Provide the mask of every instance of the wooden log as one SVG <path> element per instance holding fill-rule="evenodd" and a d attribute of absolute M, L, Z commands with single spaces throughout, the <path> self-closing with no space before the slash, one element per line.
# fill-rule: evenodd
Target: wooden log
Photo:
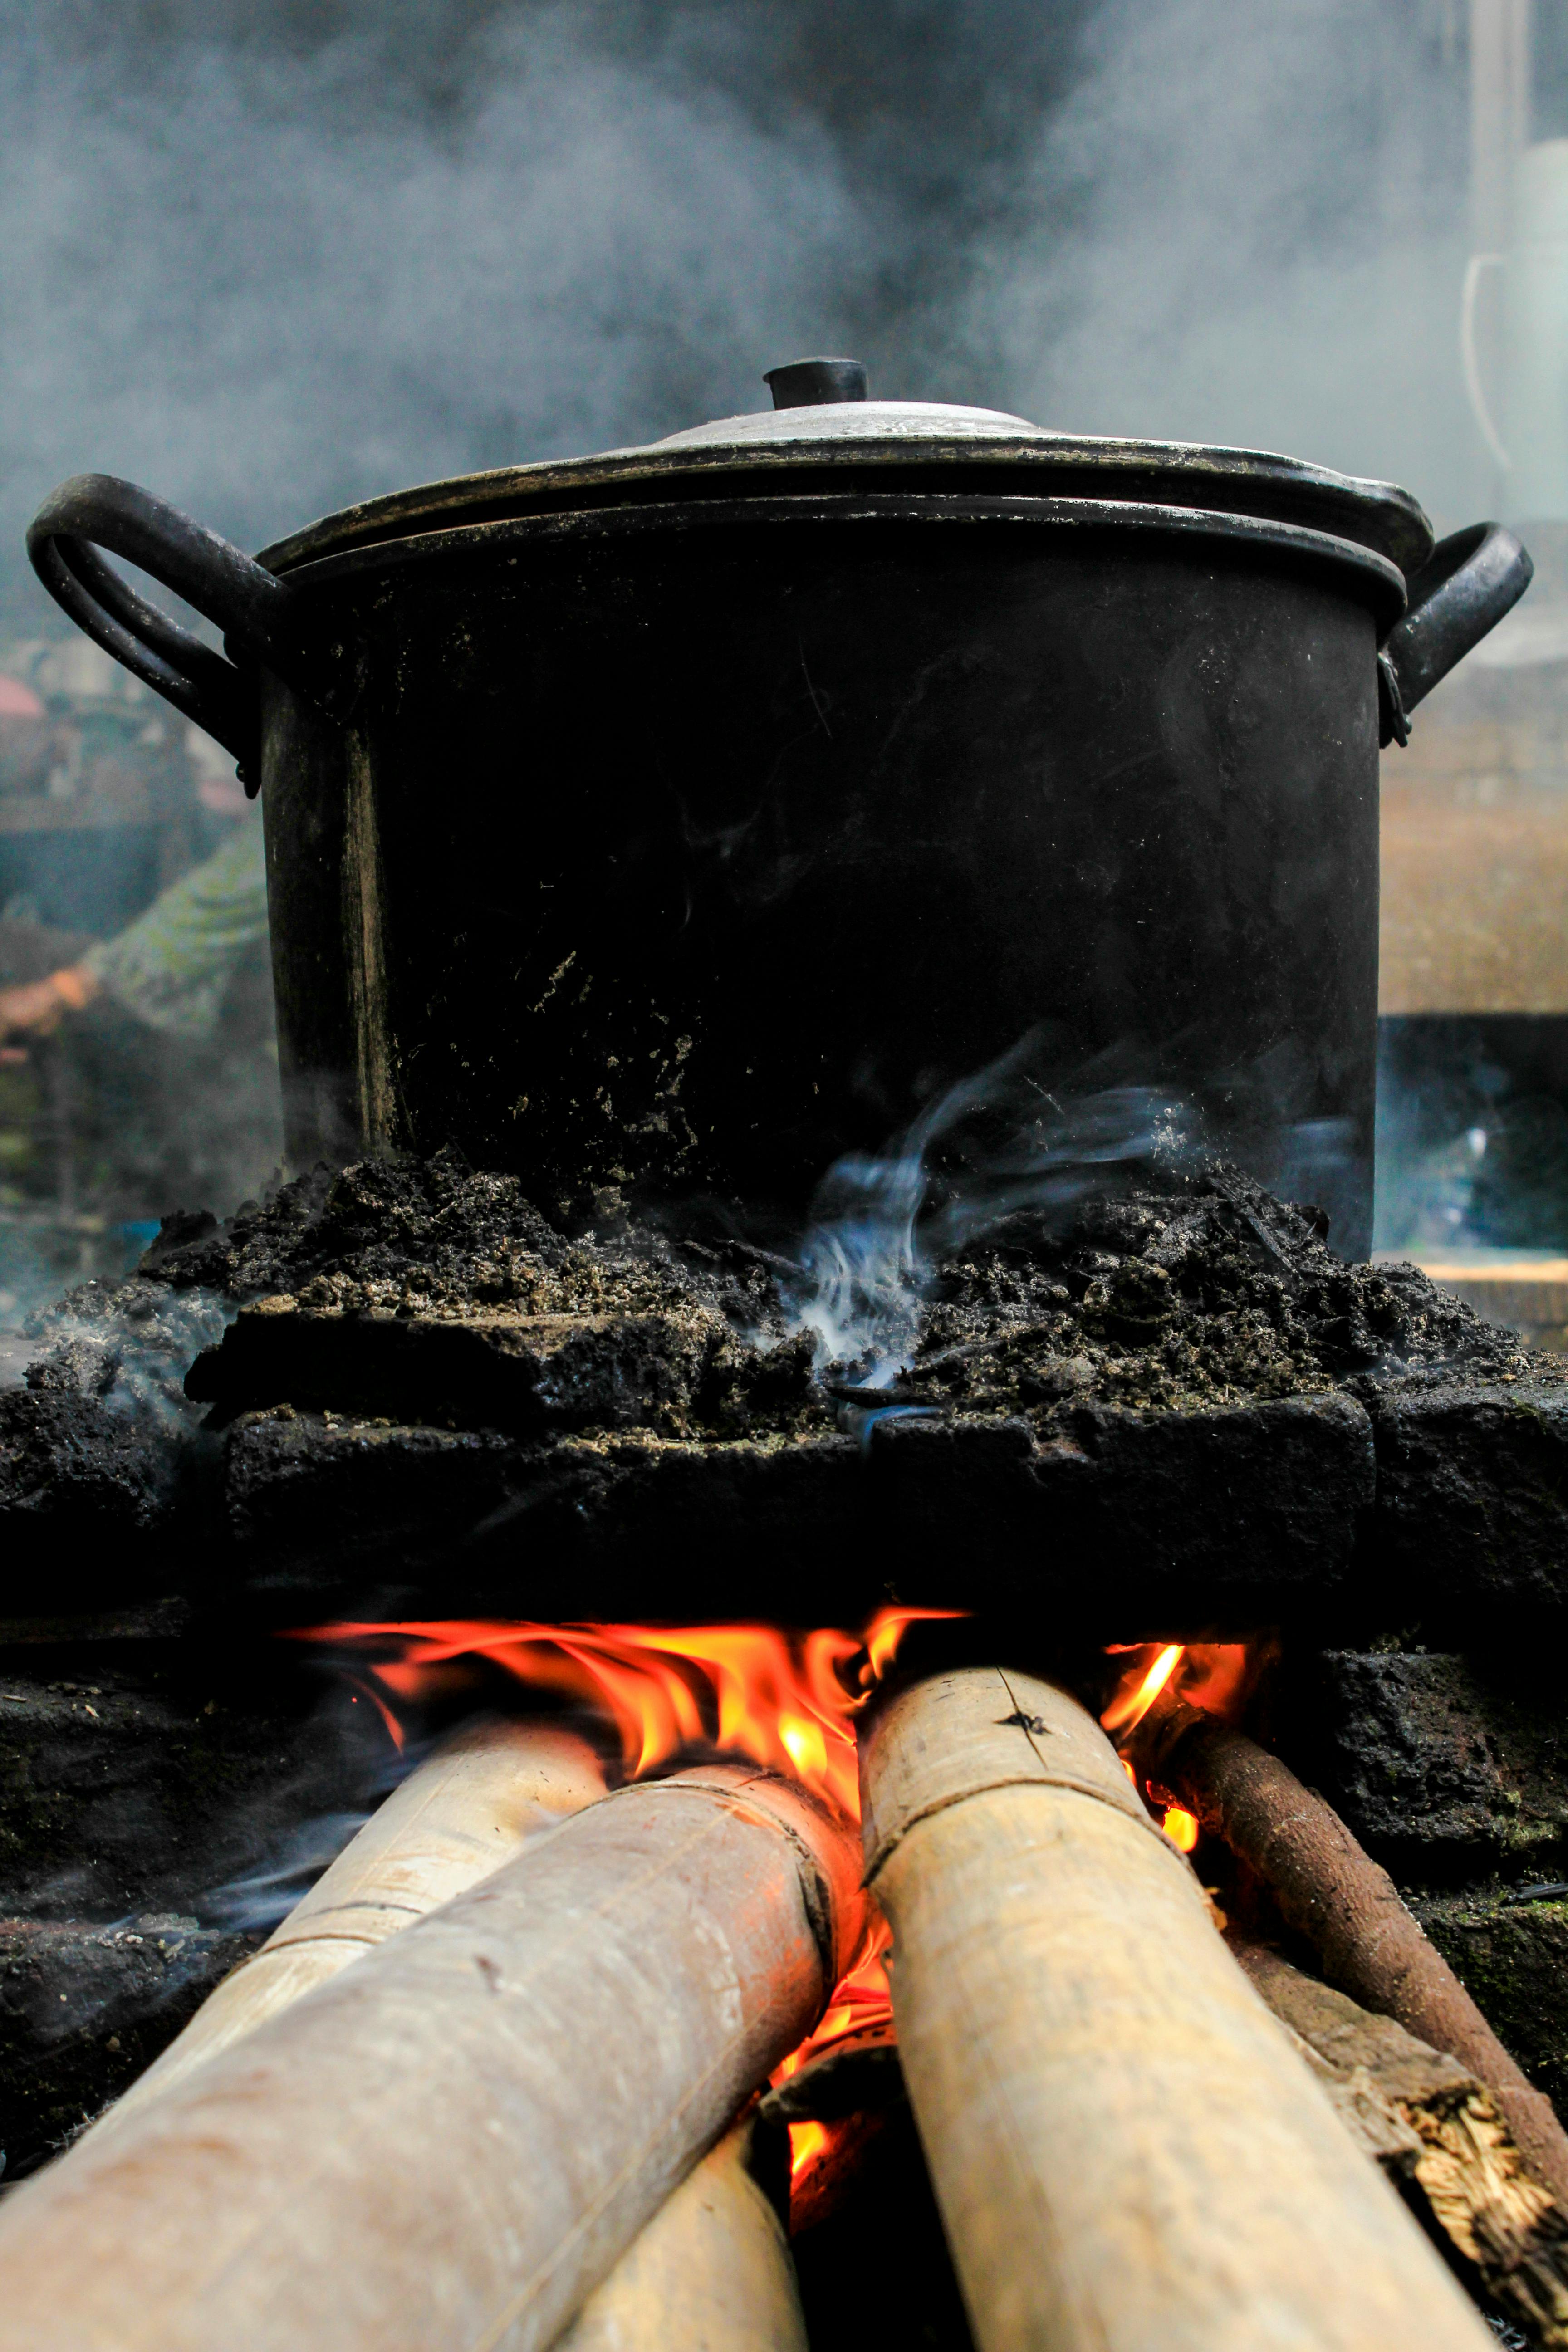
<path fill-rule="evenodd" d="M 1226 1940 L 1245 1972 L 1319 2075 L 1346 2127 L 1474 2275 L 1479 2290 L 1536 2345 L 1558 2352 L 1568 2346 L 1568 2219 L 1524 2158 L 1492 2094 L 1453 2057 L 1428 2047 L 1393 2019 L 1371 2013 L 1331 1987 L 1298 1970 L 1274 1948 L 1231 1936 Z"/>
<path fill-rule="evenodd" d="M 621 1790 L 580 1812 L 468 1892 L 363 1957 L 142 2108 L 120 2132 L 85 2142 L 0 2206 L 0 2352 L 100 2352 L 135 2338 L 172 2352 L 452 2352 L 483 2346 L 542 2352 L 779 2061 L 811 2029 L 862 1931 L 858 1858 L 846 1832 L 794 1787 L 758 1770 L 710 1766 Z"/>
<path fill-rule="evenodd" d="M 1568 2209 L 1568 2141 L 1549 2100 L 1531 2085 L 1442 1956 L 1431 1946 L 1384 1870 L 1368 1856 L 1332 1809 L 1297 1780 L 1284 1762 L 1243 1734 L 1187 1706 L 1152 1709 L 1139 1733 L 1139 1760 L 1270 1887 L 1284 1920 L 1314 1945 L 1329 1980 L 1366 2008 L 1395 2019 L 1418 2038 L 1459 2060 L 1495 2094 L 1520 2147 L 1559 2202 Z"/>
<path fill-rule="evenodd" d="M 491 1719 L 470 1727 L 447 1742 L 409 1774 L 257 1952 L 217 1986 L 183 2032 L 93 2127 L 95 2134 L 117 2128 L 145 2103 L 185 2078 L 205 2059 L 229 2046 L 376 1945 L 479 1881 L 516 1854 L 530 1838 L 605 1794 L 604 1770 L 587 1741 L 554 1725 Z"/>
<path fill-rule="evenodd" d="M 726 2136 L 674 2192 L 558 2339 L 555 2352 L 809 2352 L 793 2262 L 779 2214 L 749 2169 L 753 2122 L 749 2118 Z"/>
<path fill-rule="evenodd" d="M 1148 1816 L 1099 1725 L 1060 1690 L 1012 1672 L 972 1670 L 939 1675 L 892 1696 L 861 1730 L 866 1874 L 893 1930 L 892 1996 L 906 2081 L 981 2352 L 1210 2352 L 1223 2345 L 1257 2352 L 1482 2352 L 1488 2332 L 1392 2188 L 1363 2162 L 1322 2092 L 1226 1951 L 1195 1876 Z"/>

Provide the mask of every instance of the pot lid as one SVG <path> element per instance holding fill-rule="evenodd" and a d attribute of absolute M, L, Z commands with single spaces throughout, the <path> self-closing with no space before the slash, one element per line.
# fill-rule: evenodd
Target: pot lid
<path fill-rule="evenodd" d="M 1219 446 L 1066 434 L 991 408 L 868 397 L 865 369 L 849 359 L 808 359 L 768 372 L 775 407 L 704 423 L 646 446 L 507 467 L 417 487 L 340 510 L 261 551 L 259 561 L 279 573 L 356 550 L 529 516 L 636 503 L 644 506 L 828 490 L 1097 499 L 1256 517 L 1328 533 L 1387 558 L 1410 575 L 1432 552 L 1433 530 L 1419 503 L 1403 489 L 1274 454 Z"/>

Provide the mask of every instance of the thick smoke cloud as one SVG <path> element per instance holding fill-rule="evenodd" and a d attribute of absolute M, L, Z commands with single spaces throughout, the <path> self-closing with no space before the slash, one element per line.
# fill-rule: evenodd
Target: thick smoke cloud
<path fill-rule="evenodd" d="M 355 80 L 374 60 L 348 39 L 302 59 L 179 44 L 147 83 L 115 93 L 92 60 L 54 60 L 0 137 L 0 459 L 7 545 L 52 479 L 87 465 L 144 478 L 242 538 L 263 539 L 341 499 L 430 476 L 671 429 L 714 407 L 762 404 L 757 366 L 834 333 L 858 278 L 877 262 L 823 129 L 804 116 L 762 129 L 666 45 L 633 62 L 588 46 L 569 10 L 492 28 L 458 120 L 362 106 Z"/>
<path fill-rule="evenodd" d="M 1468 245 L 1468 91 L 1459 8 L 1448 0 L 1368 5 L 1368 0 L 1272 0 L 1266 9 L 1225 0 L 1110 0 L 1086 30 L 1075 93 L 1044 125 L 1019 174 L 1030 195 L 1014 209 L 1019 226 L 984 248 L 963 308 L 967 340 L 990 348 L 1015 406 L 1061 427 L 1261 446 L 1406 483 L 1450 525 L 1483 510 L 1492 494 L 1479 442 L 1465 403 L 1457 355 L 1458 297 Z"/>
<path fill-rule="evenodd" d="M 816 0 L 427 0 L 427 5 L 68 5 L 57 13 L 2 0 L 0 35 L 0 564 L 17 598 L 16 537 L 36 499 L 64 473 L 90 465 L 142 478 L 252 545 L 342 500 L 444 472 L 632 440 L 763 401 L 760 369 L 807 347 L 858 350 L 881 390 L 989 401 L 1063 426 L 1251 441 L 1404 478 L 1447 514 L 1470 511 L 1485 487 L 1453 360 L 1455 302 L 1465 247 L 1466 102 L 1456 0 L 1063 0 L 1044 9 L 1014 0 L 878 0 L 852 12 Z"/>

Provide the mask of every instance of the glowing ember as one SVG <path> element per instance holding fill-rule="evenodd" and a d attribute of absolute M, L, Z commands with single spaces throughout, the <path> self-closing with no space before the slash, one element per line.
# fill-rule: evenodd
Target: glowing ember
<path fill-rule="evenodd" d="M 1164 1832 L 1182 1852 L 1190 1853 L 1196 1845 L 1199 1834 L 1199 1824 L 1194 1816 L 1178 1804 L 1171 1804 L 1165 1811 L 1162 1824 Z"/>
<path fill-rule="evenodd" d="M 787 2081 L 809 2063 L 845 2040 L 871 2033 L 893 2039 L 891 2001 L 885 1962 L 891 1938 L 885 1921 L 872 1914 L 862 1955 L 841 1979 L 816 2031 L 780 2063 L 770 2079 L 774 2087 Z M 792 2200 L 798 2200 L 813 2172 L 831 2157 L 848 2126 L 806 2122 L 789 2126 Z"/>
<path fill-rule="evenodd" d="M 815 2120 L 788 2126 L 792 2197 L 797 2193 L 805 2176 L 818 2165 L 832 2148 L 833 2141 L 827 2126 Z"/>
<path fill-rule="evenodd" d="M 770 2078 L 775 2086 L 788 2080 L 805 2065 L 840 2042 L 886 2025 L 891 2015 L 885 1959 L 891 1939 L 885 1922 L 877 1916 L 872 1919 L 861 1955 L 840 1981 L 814 2033 L 783 2062 Z"/>

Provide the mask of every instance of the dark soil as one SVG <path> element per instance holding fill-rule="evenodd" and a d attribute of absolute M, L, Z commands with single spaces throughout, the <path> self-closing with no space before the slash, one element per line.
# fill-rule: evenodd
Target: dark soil
<path fill-rule="evenodd" d="M 1113 1585 L 1118 1634 L 1284 1622 L 1336 1593 L 1366 1633 L 1424 1624 L 1455 1640 L 1480 1602 L 1521 1625 L 1568 1609 L 1568 1363 L 1530 1353 L 1408 1267 L 1346 1267 L 1323 1246 L 1320 1220 L 1222 1167 L 1106 1171 L 1114 1188 L 1056 1213 L 1016 1211 L 952 1244 L 958 1204 L 935 1183 L 924 1229 L 868 1256 L 865 1230 L 816 1231 L 789 1256 L 712 1217 L 656 1226 L 607 1200 L 586 1229 L 564 1233 L 504 1178 L 445 1154 L 313 1171 L 232 1218 L 174 1217 L 129 1283 L 85 1286 L 34 1324 L 44 1350 L 15 1412 L 76 1415 L 83 1436 L 58 1491 L 37 1484 L 26 1430 L 0 1446 L 0 1522 L 13 1536 L 15 1610 L 35 1586 L 56 1524 L 100 1522 L 111 1545 L 76 1543 L 75 1606 L 149 1591 L 252 1597 L 269 1611 L 517 1607 L 544 1615 L 752 1615 L 842 1623 L 885 1600 L 1082 1618 Z M 143 1465 L 105 1451 L 132 1433 Z"/>
<path fill-rule="evenodd" d="M 1323 1246 L 1315 1213 L 1277 1202 L 1234 1170 L 1142 1174 L 1116 1196 L 1088 1200 L 1065 1217 L 1019 1212 L 960 1248 L 932 1254 L 893 1378 L 868 1389 L 868 1360 L 813 1364 L 814 1344 L 801 1324 L 807 1284 L 798 1264 L 730 1233 L 667 1232 L 615 1215 L 575 1237 L 559 1233 L 525 1198 L 516 1179 L 470 1171 L 454 1154 L 312 1171 L 220 1226 L 210 1217 L 169 1219 L 136 1277 L 115 1291 L 89 1284 L 66 1303 L 78 1324 L 146 1316 L 155 1290 L 222 1292 L 233 1303 L 286 1297 L 306 1314 L 454 1319 L 533 1317 L 645 1318 L 668 1348 L 672 1323 L 701 1364 L 700 1377 L 649 1402 L 647 1424 L 681 1436 L 803 1433 L 831 1426 L 842 1409 L 913 1407 L 1052 1423 L 1063 1406 L 1099 1402 L 1151 1411 L 1308 1395 L 1414 1373 L 1431 1382 L 1568 1381 L 1568 1369 L 1528 1352 L 1409 1266 L 1346 1267 Z"/>

